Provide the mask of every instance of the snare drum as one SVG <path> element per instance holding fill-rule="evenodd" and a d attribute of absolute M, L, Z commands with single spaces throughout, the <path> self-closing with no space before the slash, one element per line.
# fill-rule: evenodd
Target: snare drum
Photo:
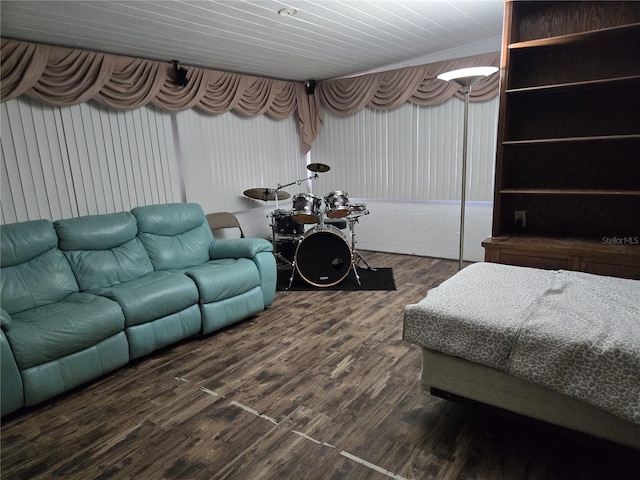
<path fill-rule="evenodd" d="M 355 218 L 360 216 L 369 214 L 366 203 L 358 203 L 350 205 L 350 207 L 348 217 L 351 218 Z"/>
<path fill-rule="evenodd" d="M 326 216 L 329 218 L 342 218 L 348 215 L 350 203 L 349 202 L 348 193 L 341 191 L 333 191 L 325 196 L 324 200 L 326 208 Z"/>
<path fill-rule="evenodd" d="M 318 223 L 319 219 L 321 203 L 321 198 L 310 193 L 299 193 L 294 196 L 292 200 L 293 202 L 293 209 L 292 220 L 301 224 L 313 224 Z"/>
<path fill-rule="evenodd" d="M 337 228 L 330 226 L 321 227 L 316 226 L 306 232 L 302 241 L 298 244 L 295 255 L 295 268 L 303 279 L 309 284 L 320 287 L 329 287 L 340 283 L 348 274 L 351 268 L 351 250 L 343 234 Z"/>

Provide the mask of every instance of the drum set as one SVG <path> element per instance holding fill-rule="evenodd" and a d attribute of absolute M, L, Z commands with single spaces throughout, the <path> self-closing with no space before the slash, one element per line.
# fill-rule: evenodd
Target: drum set
<path fill-rule="evenodd" d="M 310 193 L 299 193 L 293 196 L 291 209 L 280 209 L 278 202 L 290 198 L 290 194 L 282 189 L 295 184 L 299 185 L 305 180 L 312 180 L 318 177 L 318 173 L 326 172 L 331 168 L 325 164 L 313 163 L 306 167 L 313 175 L 273 189 L 258 188 L 246 190 L 243 195 L 259 200 L 276 202 L 276 209 L 268 215 L 272 233 L 271 238 L 276 258 L 281 264 L 288 265 L 291 269 L 288 288 L 291 288 L 296 272 L 305 282 L 318 287 L 331 287 L 343 281 L 352 268 L 359 287 L 361 282 L 356 265 L 361 261 L 365 264 L 367 269 L 375 271 L 356 250 L 355 225 L 362 216 L 369 214 L 365 203 L 351 203 L 346 192 L 337 190 L 329 193 L 322 198 Z M 349 240 L 342 232 L 345 228 L 349 228 Z"/>

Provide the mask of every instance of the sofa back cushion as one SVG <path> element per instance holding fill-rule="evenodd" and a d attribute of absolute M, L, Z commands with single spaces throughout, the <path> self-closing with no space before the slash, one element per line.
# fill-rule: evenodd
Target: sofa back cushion
<path fill-rule="evenodd" d="M 146 251 L 137 236 L 137 223 L 135 217 L 129 212 L 118 213 L 86 216 L 56 221 L 54 225 L 58 235 L 60 248 L 66 256 L 76 276 L 80 289 L 85 290 L 107 287 L 139 278 L 154 270 Z"/>
<path fill-rule="evenodd" d="M 1 260 L 0 279 L 0 300 L 3 309 L 12 314 L 57 302 L 70 294 L 78 291 L 78 285 L 67 260 L 57 247 L 58 239 L 52 224 L 48 219 L 0 225 L 0 256 Z"/>
<path fill-rule="evenodd" d="M 132 212 L 138 222 L 138 236 L 144 245 L 156 270 L 164 270 L 181 269 L 207 262 L 209 258 L 209 248 L 213 240 L 213 235 L 200 205 L 192 203 L 175 203 L 173 204 L 153 205 L 133 208 Z"/>

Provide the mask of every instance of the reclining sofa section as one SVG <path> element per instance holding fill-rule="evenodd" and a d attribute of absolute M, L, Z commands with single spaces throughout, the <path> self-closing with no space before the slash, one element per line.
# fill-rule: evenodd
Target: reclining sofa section
<path fill-rule="evenodd" d="M 55 221 L 39 220 L 1 226 L 0 314 L 1 410 L 3 416 L 25 406 L 34 405 L 123 366 L 129 361 L 196 334 L 207 334 L 257 313 L 273 303 L 276 284 L 276 268 L 272 244 L 264 239 L 214 239 L 201 207 L 196 204 L 166 204 L 138 207 L 129 212 L 87 216 Z"/>

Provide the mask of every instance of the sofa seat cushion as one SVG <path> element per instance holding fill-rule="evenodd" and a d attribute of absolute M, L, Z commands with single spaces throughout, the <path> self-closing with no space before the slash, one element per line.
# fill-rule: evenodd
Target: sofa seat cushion
<path fill-rule="evenodd" d="M 20 370 L 52 361 L 94 345 L 124 329 L 124 315 L 119 305 L 110 299 L 86 293 L 73 293 L 61 301 L 12 315 L 11 327 L 5 332 Z"/>
<path fill-rule="evenodd" d="M 202 328 L 202 317 L 199 304 L 195 304 L 181 311 L 150 322 L 130 326 L 126 328 L 126 334 L 129 345 L 129 354 L 131 359 L 135 359 L 141 357 L 159 349 L 199 333 Z"/>
<path fill-rule="evenodd" d="M 109 287 L 91 290 L 92 293 L 106 297 L 115 301 L 121 306 L 125 316 L 125 323 L 127 327 L 144 323 L 173 314 L 198 303 L 198 291 L 194 283 L 186 276 L 180 273 L 158 271 L 149 273 L 140 278 Z"/>
<path fill-rule="evenodd" d="M 245 258 L 225 259 L 213 260 L 201 265 L 185 269 L 185 273 L 197 284 L 201 304 L 206 304 L 234 297 L 244 293 L 259 285 L 260 281 L 258 269 L 253 261 Z"/>
<path fill-rule="evenodd" d="M 129 356 L 127 338 L 124 332 L 120 332 L 105 339 L 96 344 L 58 359 L 34 366 L 20 372 L 24 387 L 25 406 L 31 406 L 46 400 L 123 366 L 129 362 Z"/>
<path fill-rule="evenodd" d="M 245 293 L 219 301 L 201 305 L 202 317 L 202 333 L 207 334 L 242 320 L 263 310 L 264 308 L 263 295 L 260 287 L 256 287 Z"/>

